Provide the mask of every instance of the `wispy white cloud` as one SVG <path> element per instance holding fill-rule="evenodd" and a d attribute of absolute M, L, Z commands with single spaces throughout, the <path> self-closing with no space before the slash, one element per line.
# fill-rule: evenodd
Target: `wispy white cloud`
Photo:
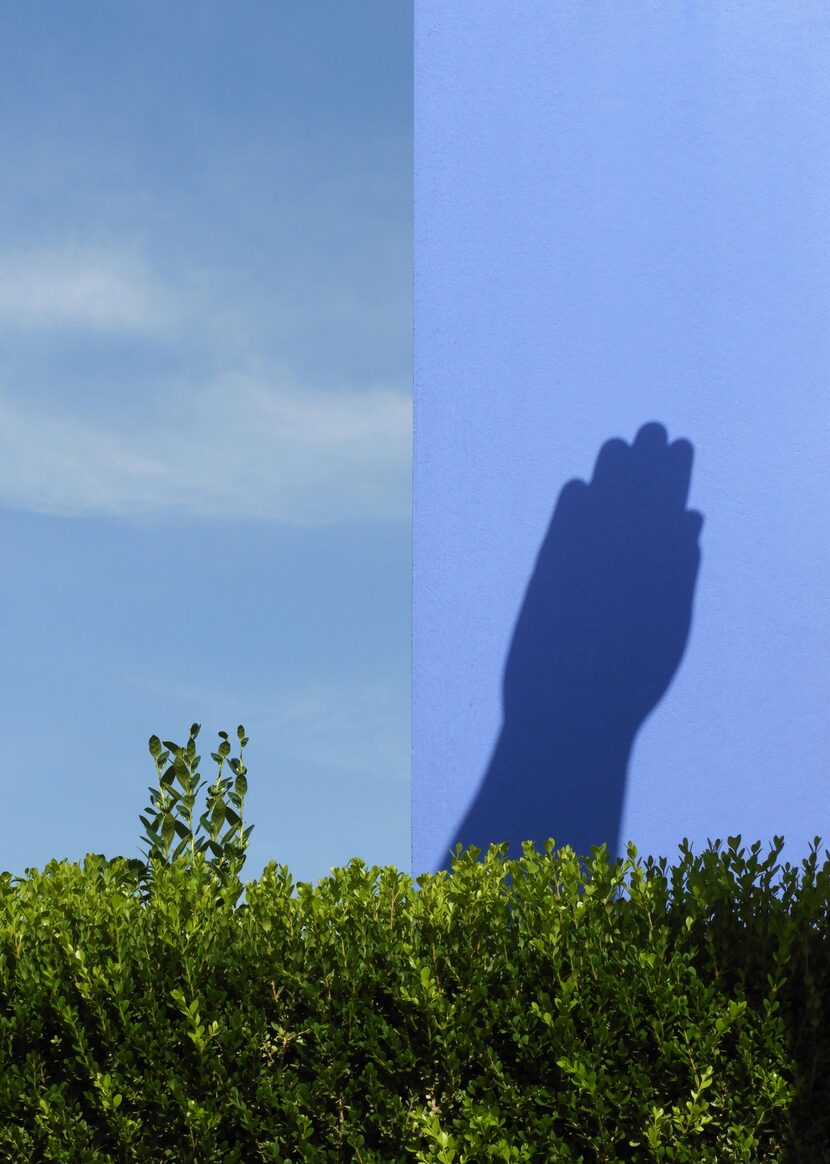
<path fill-rule="evenodd" d="M 403 517 L 408 509 L 411 419 L 408 393 L 388 386 L 327 390 L 301 382 L 284 369 L 265 375 L 227 375 L 147 390 L 142 421 L 135 422 L 136 408 L 107 411 L 108 421 L 79 407 L 87 387 L 115 402 L 126 386 L 110 393 L 93 370 L 91 386 L 67 379 L 60 404 L 44 402 L 43 393 L 27 396 L 25 353 L 44 334 L 70 331 L 119 337 L 130 334 L 147 346 L 174 338 L 221 366 L 259 366 L 263 360 L 254 338 L 240 350 L 234 330 L 194 288 L 193 279 L 176 288 L 148 266 L 137 250 L 69 247 L 0 255 L 0 329 L 29 333 L 19 344 L 23 379 L 0 383 L 0 503 L 23 510 L 63 516 L 195 516 L 260 519 L 298 524 L 322 524 L 353 519 Z"/>
<path fill-rule="evenodd" d="M 64 247 L 0 255 L 0 327 L 22 330 L 65 329 L 112 333 L 155 333 L 168 331 L 177 313 L 173 297 L 153 279 L 144 265 L 133 255 L 100 248 Z"/>
<path fill-rule="evenodd" d="M 390 694 L 388 681 L 350 683 L 347 690 L 323 684 L 274 700 L 259 713 L 258 720 L 273 737 L 283 741 L 288 755 L 333 772 L 373 774 L 386 781 L 410 780 L 407 746 L 409 739 L 409 701 L 400 701 Z"/>
<path fill-rule="evenodd" d="M 0 502 L 19 509 L 64 516 L 103 515 L 119 516 L 164 514 L 253 518 L 298 524 L 319 524 L 361 518 L 398 518 L 406 515 L 409 495 L 410 403 L 406 393 L 390 388 L 329 392 L 237 376 L 223 378 L 202 389 L 180 388 L 169 393 L 162 408 L 157 407 L 140 427 L 102 423 L 71 413 L 26 403 L 14 394 L 0 392 Z"/>
<path fill-rule="evenodd" d="M 388 678 L 351 680 L 346 684 L 315 682 L 298 690 L 263 692 L 260 688 L 233 692 L 154 676 L 141 676 L 132 671 L 123 675 L 124 684 L 161 697 L 171 705 L 185 704 L 189 711 L 212 719 L 204 728 L 208 740 L 218 729 L 231 730 L 236 723 L 243 722 L 251 737 L 268 749 L 277 741 L 281 755 L 334 772 L 372 774 L 388 782 L 409 781 L 408 745 L 410 732 L 409 700 L 390 690 Z"/>

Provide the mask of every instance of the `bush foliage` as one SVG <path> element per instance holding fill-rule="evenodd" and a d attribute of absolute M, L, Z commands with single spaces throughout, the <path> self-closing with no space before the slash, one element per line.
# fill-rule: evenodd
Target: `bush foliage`
<path fill-rule="evenodd" d="M 368 868 L 357 860 L 315 885 L 293 882 L 286 868 L 270 863 L 258 879 L 242 883 L 244 764 L 232 765 L 237 781 L 221 777 L 227 749 L 214 754 L 220 770 L 201 819 L 188 798 L 200 789 L 194 731 L 187 747 L 150 741 L 160 778 L 145 817 L 146 862 L 89 855 L 81 865 L 57 861 L 22 878 L 0 875 L 0 1159 L 12 1161 L 199 1161 L 523 1162 L 572 1161 L 818 1161 L 830 1159 L 830 926 L 828 919 L 829 855 L 820 863 L 817 843 L 801 866 L 782 865 L 780 838 L 766 854 L 733 838 L 695 855 L 685 843 L 675 864 L 637 857 L 611 862 L 600 848 L 586 862 L 552 844 L 510 862 L 502 849 L 458 851 L 452 872 L 412 879 L 392 868 Z"/>

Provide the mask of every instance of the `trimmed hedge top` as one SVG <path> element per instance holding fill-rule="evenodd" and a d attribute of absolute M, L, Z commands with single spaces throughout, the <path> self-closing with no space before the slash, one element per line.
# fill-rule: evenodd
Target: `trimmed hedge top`
<path fill-rule="evenodd" d="M 733 838 L 696 856 L 684 845 L 676 865 L 636 858 L 610 863 L 601 849 L 585 864 L 568 849 L 527 850 L 517 863 L 495 846 L 482 860 L 474 849 L 458 855 L 452 872 L 413 880 L 391 868 L 367 868 L 357 860 L 312 887 L 273 863 L 245 886 L 219 874 L 202 853 L 147 864 L 89 856 L 82 866 L 57 861 L 20 879 L 0 876 L 0 1158 L 15 1161 L 438 1161 L 721 1161 L 827 1160 L 830 1101 L 828 859 L 820 866 L 816 848 L 799 868 L 779 865 L 780 841 L 765 855 Z"/>
<path fill-rule="evenodd" d="M 82 865 L 56 861 L 21 878 L 0 874 L 0 1161 L 95 1162 L 433 1162 L 447 1164 L 650 1161 L 693 1162 L 830 1160 L 830 852 L 819 864 L 819 840 L 799 867 L 780 864 L 781 838 L 765 854 L 734 837 L 695 856 L 684 842 L 676 864 L 636 857 L 611 862 L 600 848 L 586 861 L 552 843 L 510 862 L 505 846 L 457 853 L 452 872 L 418 878 L 355 861 L 314 886 L 293 882 L 286 868 L 271 863 L 255 881 L 241 881 L 250 827 L 243 826 L 245 729 L 237 728 L 238 757 L 232 758 L 228 733 L 219 733 L 216 779 L 209 785 L 200 777 L 194 723 L 187 745 L 149 740 L 158 780 L 142 817 L 146 860 L 88 856 Z"/>

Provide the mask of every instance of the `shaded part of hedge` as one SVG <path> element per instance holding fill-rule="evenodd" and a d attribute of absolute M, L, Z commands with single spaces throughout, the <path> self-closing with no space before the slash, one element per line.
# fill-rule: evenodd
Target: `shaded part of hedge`
<path fill-rule="evenodd" d="M 608 862 L 599 850 L 586 870 L 569 850 L 533 852 L 511 863 L 495 848 L 481 861 L 473 851 L 459 856 L 452 872 L 419 879 L 355 862 L 315 886 L 293 884 L 286 870 L 273 864 L 247 886 L 243 907 L 202 860 L 155 865 L 147 883 L 126 862 L 90 856 L 82 866 L 56 862 L 22 880 L 0 877 L 0 1159 L 17 1161 L 438 1161 L 770 1161 L 830 1159 L 829 859 L 820 867 L 815 851 L 799 868 L 778 865 L 779 845 L 765 856 L 734 841 L 695 856 L 683 848 L 678 862 Z"/>

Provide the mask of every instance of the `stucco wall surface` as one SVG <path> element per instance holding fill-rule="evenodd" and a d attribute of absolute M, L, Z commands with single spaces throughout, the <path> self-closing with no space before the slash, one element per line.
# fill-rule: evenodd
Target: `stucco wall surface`
<path fill-rule="evenodd" d="M 502 821 L 518 836 L 634 840 L 645 851 L 672 854 L 680 838 L 786 836 L 795 857 L 815 834 L 830 835 L 830 9 L 824 0 L 626 0 L 415 0 L 415 435 L 413 669 L 413 868 L 441 866 L 454 839 L 478 840 Z"/>

